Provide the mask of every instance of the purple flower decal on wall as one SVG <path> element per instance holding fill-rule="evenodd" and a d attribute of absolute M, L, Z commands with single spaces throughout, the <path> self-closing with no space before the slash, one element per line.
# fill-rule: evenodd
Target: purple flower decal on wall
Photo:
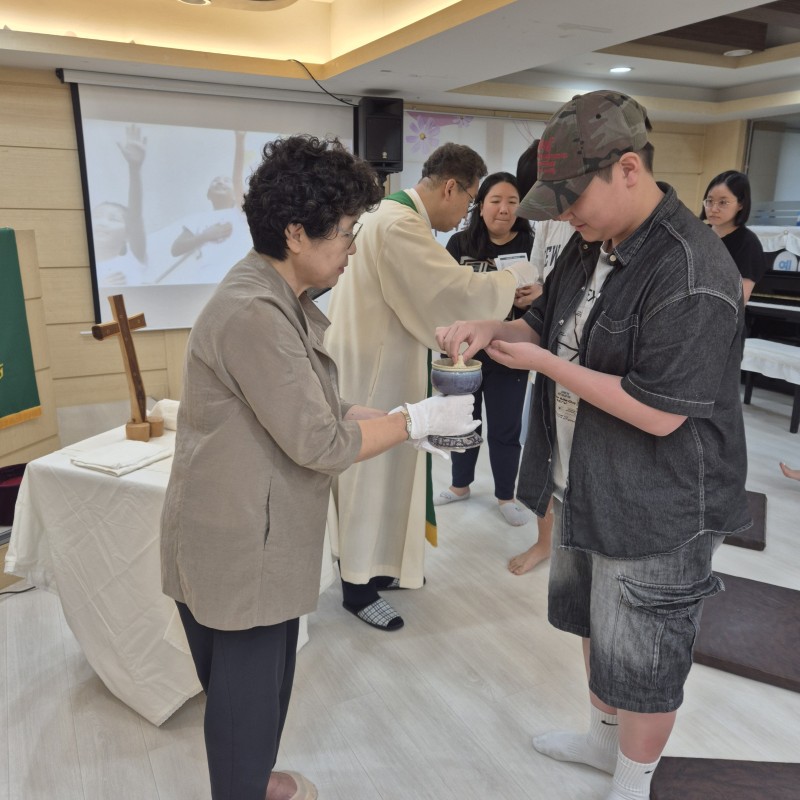
<path fill-rule="evenodd" d="M 409 127 L 410 134 L 405 137 L 406 142 L 411 145 L 412 152 L 421 152 L 426 155 L 439 146 L 439 139 L 440 129 L 435 118 L 432 115 L 409 112 L 409 116 L 413 117 Z"/>
<path fill-rule="evenodd" d="M 444 126 L 452 125 L 462 128 L 468 127 L 474 118 L 469 116 L 408 111 L 408 115 L 412 120 L 408 127 L 407 134 L 404 141 L 411 146 L 412 152 L 427 155 L 440 144 L 439 137 Z"/>

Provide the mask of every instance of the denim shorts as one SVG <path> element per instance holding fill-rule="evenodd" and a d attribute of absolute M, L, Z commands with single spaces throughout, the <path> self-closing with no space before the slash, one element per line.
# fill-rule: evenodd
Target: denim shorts
<path fill-rule="evenodd" d="M 674 552 L 641 559 L 611 559 L 591 552 L 559 548 L 563 504 L 554 498 L 553 550 L 550 568 L 548 610 L 548 620 L 557 628 L 590 639 L 590 689 L 603 702 L 615 708 L 642 713 L 664 713 L 676 710 L 683 702 L 683 686 L 691 668 L 693 647 L 698 632 L 703 600 L 725 589 L 721 580 L 711 572 L 712 553 L 725 537 L 711 534 L 701 535 Z"/>

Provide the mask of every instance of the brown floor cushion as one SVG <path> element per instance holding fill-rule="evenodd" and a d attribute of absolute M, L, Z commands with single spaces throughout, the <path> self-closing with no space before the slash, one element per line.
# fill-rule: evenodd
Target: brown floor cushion
<path fill-rule="evenodd" d="M 727 590 L 705 600 L 700 627 L 694 650 L 694 662 L 794 691 L 800 690 L 800 592 L 748 579 L 717 573 L 724 583 Z"/>
<path fill-rule="evenodd" d="M 729 535 L 724 539 L 723 543 L 760 551 L 765 549 L 766 523 L 766 511 L 767 499 L 766 494 L 747 491 L 748 506 L 753 522 L 752 527 L 741 533 Z"/>
<path fill-rule="evenodd" d="M 800 763 L 787 763 L 666 757 L 658 764 L 651 786 L 650 800 L 796 800 L 800 795 Z"/>

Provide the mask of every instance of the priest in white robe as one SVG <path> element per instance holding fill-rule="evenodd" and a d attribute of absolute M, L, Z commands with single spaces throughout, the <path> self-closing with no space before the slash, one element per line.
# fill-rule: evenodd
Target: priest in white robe
<path fill-rule="evenodd" d="M 455 228 L 468 211 L 487 168 L 478 153 L 463 145 L 446 144 L 436 149 L 424 164 L 421 178 L 414 188 L 385 197 L 377 211 L 363 215 L 356 252 L 332 294 L 328 313 L 332 323 L 324 343 L 339 367 L 341 394 L 372 408 L 392 408 L 399 398 L 424 398 L 427 392 L 430 350 L 436 347 L 435 329 L 459 319 L 505 318 L 512 306 L 516 287 L 534 282 L 527 262 L 497 272 L 477 273 L 455 261 L 435 239 L 431 230 L 446 231 Z M 357 464 L 334 480 L 333 493 L 338 515 L 338 540 L 331 545 L 339 560 L 345 608 L 367 623 L 384 630 L 397 630 L 404 621 L 377 592 L 389 588 L 420 588 L 423 583 L 426 525 L 428 537 L 435 545 L 435 519 L 430 502 L 426 521 L 426 453 L 409 445 L 364 464 Z"/>

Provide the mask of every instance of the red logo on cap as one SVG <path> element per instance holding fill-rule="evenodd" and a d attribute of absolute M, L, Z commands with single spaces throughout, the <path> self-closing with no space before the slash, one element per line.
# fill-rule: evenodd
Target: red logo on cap
<path fill-rule="evenodd" d="M 547 139 L 542 139 L 539 144 L 537 156 L 537 164 L 538 180 L 546 180 L 555 178 L 557 161 L 568 157 L 567 153 L 552 152 L 552 148 L 556 137 L 552 137 Z"/>

